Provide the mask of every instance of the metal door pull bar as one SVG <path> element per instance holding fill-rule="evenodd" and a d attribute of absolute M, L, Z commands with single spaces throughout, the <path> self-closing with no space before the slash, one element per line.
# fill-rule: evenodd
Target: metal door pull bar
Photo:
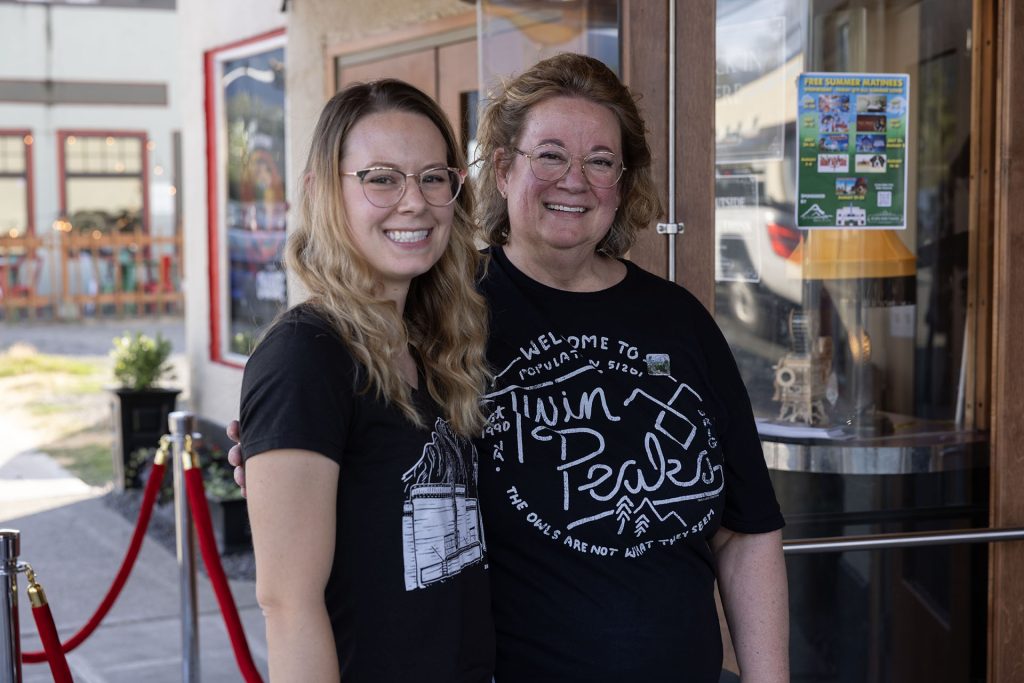
<path fill-rule="evenodd" d="M 1024 528 L 982 528 L 960 531 L 945 531 L 901 533 L 816 538 L 784 541 L 783 546 L 784 553 L 788 555 L 869 550 L 926 546 L 1015 541 L 1024 540 Z"/>

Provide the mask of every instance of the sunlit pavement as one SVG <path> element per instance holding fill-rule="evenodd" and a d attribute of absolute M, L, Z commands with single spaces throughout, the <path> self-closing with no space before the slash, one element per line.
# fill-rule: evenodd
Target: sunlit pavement
<path fill-rule="evenodd" d="M 87 485 L 39 450 L 46 436 L 29 430 L 17 420 L 0 413 L 0 527 L 21 531 L 21 559 L 31 563 L 45 590 L 62 640 L 72 636 L 89 618 L 105 594 L 120 565 L 134 526 L 100 499 L 107 489 Z M 116 604 L 93 635 L 67 657 L 75 683 L 177 683 L 182 681 L 180 598 L 180 578 L 175 554 L 149 539 L 143 545 L 132 574 Z M 106 355 L 113 337 L 124 331 L 160 332 L 171 340 L 179 363 L 184 351 L 184 335 L 180 318 L 163 321 L 116 321 L 72 326 L 60 324 L 0 325 L 0 350 L 18 342 L 29 343 L 41 352 L 68 355 Z M 214 595 L 204 574 L 200 573 L 197 580 L 199 621 L 200 679 L 206 683 L 235 682 L 241 679 Z M 256 604 L 253 582 L 232 580 L 231 585 L 256 663 L 266 677 L 266 650 L 262 615 Z M 41 649 L 25 591 L 25 578 L 19 578 L 20 631 L 23 651 Z M 24 665 L 23 683 L 47 683 L 53 678 L 46 664 Z"/>

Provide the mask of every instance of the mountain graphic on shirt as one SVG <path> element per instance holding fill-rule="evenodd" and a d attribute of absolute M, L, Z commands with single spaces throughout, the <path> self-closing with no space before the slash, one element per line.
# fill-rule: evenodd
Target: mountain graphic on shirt
<path fill-rule="evenodd" d="M 650 535 L 656 538 L 667 538 L 687 529 L 686 521 L 670 508 L 660 510 L 648 497 L 644 497 L 639 504 L 634 504 L 630 496 L 622 496 L 616 501 L 614 519 L 617 526 L 617 533 L 626 536 L 633 536 L 640 538 Z"/>

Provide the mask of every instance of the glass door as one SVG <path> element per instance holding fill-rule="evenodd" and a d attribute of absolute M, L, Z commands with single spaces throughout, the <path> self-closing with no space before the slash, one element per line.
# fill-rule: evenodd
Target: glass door
<path fill-rule="evenodd" d="M 972 3 L 956 0 L 719 0 L 717 4 L 715 314 L 731 345 L 749 390 L 776 488 L 788 520 L 786 539 L 984 527 L 988 517 L 988 447 L 984 425 L 970 408 L 986 388 L 972 352 L 984 333 L 974 319 L 971 197 Z M 987 566 L 984 545 L 789 556 L 793 681 L 984 681 Z"/>

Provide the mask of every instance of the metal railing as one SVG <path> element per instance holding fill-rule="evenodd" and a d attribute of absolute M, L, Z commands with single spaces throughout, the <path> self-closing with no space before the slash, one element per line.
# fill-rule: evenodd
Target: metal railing
<path fill-rule="evenodd" d="M 1005 528 L 1001 529 L 984 528 L 959 531 L 940 531 L 899 533 L 815 538 L 784 541 L 783 546 L 784 554 L 789 555 L 888 549 L 943 545 L 951 545 L 1013 541 L 1024 540 L 1024 528 Z"/>
<path fill-rule="evenodd" d="M 87 233 L 57 231 L 13 237 L 0 234 L 0 311 L 6 321 L 41 316 L 80 317 L 110 312 L 120 316 L 129 311 L 134 314 L 180 312 L 183 305 L 181 286 L 183 274 L 182 235 L 153 235 L 139 229 L 131 232 Z"/>

